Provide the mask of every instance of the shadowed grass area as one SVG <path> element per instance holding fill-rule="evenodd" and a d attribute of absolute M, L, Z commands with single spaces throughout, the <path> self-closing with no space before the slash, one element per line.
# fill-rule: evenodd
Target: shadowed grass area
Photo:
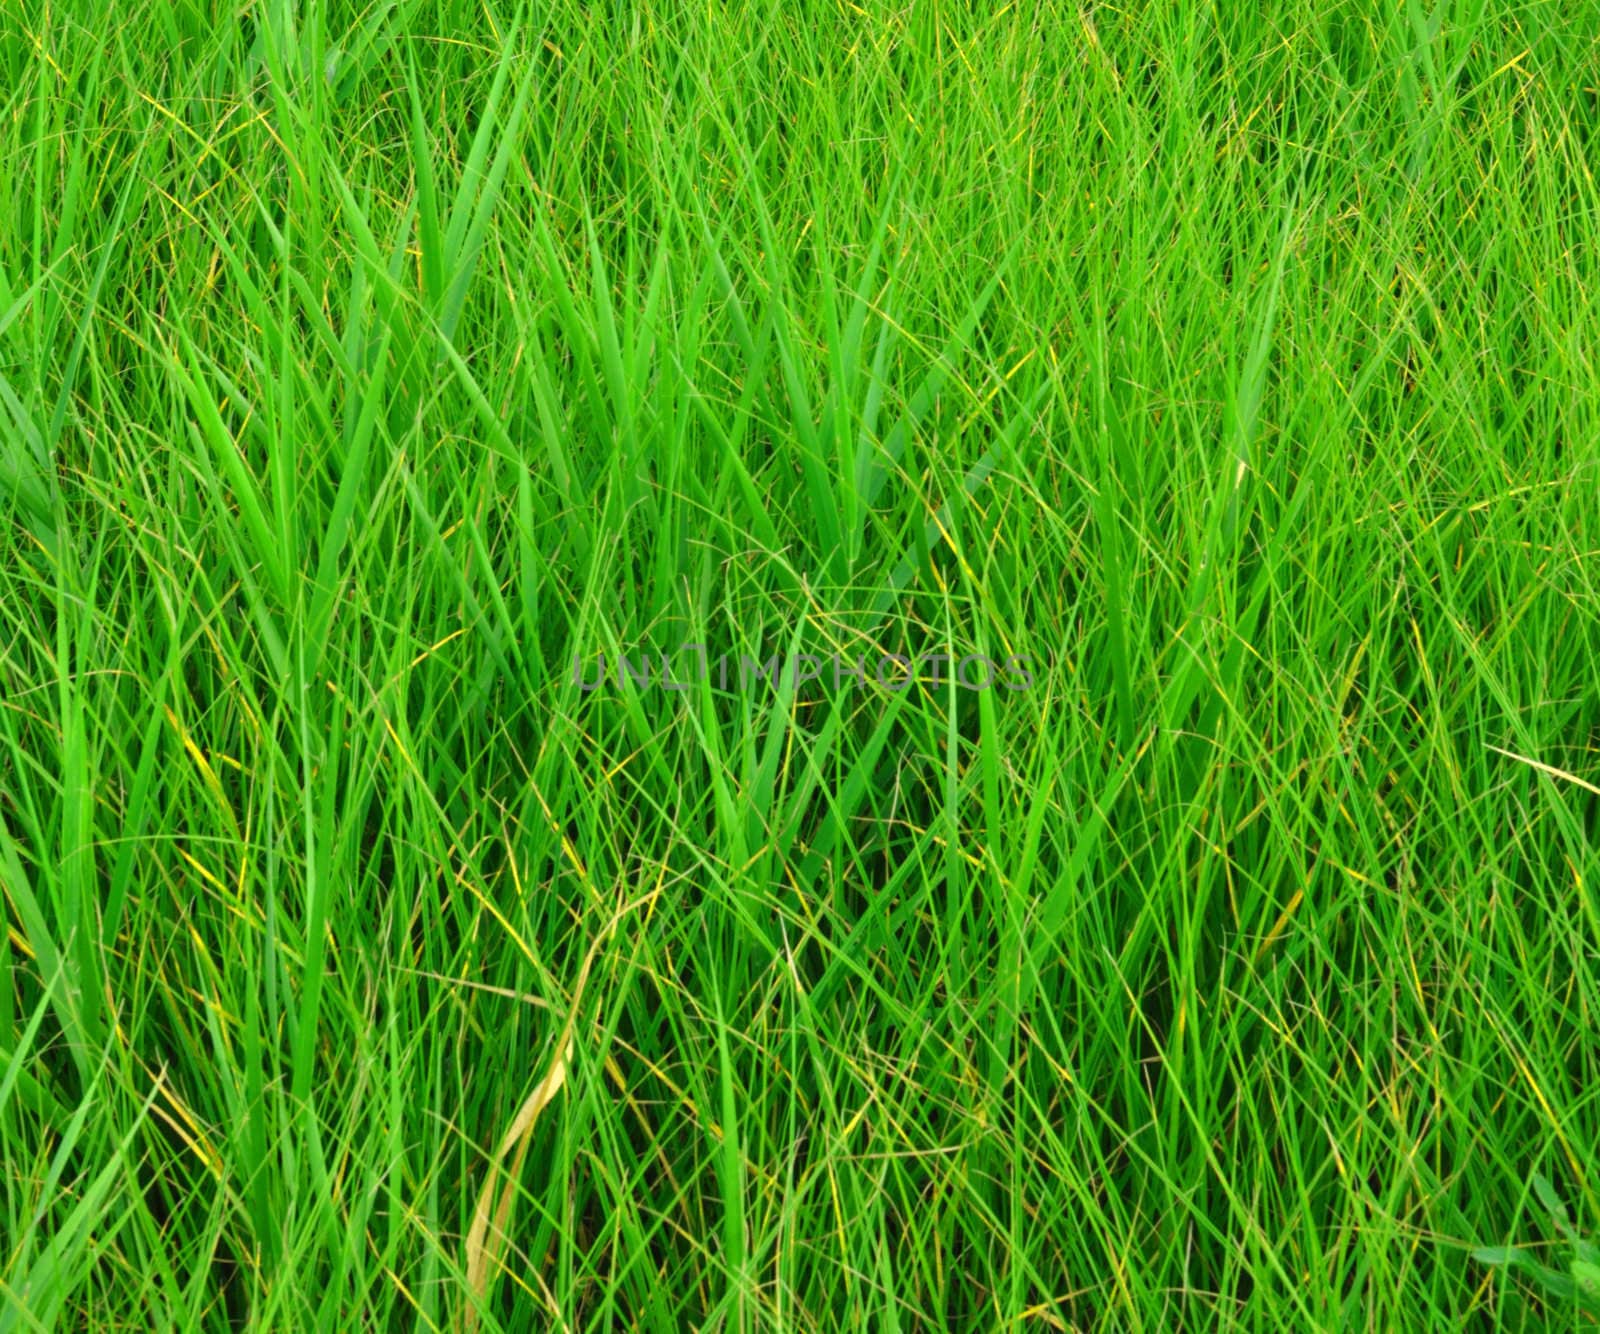
<path fill-rule="evenodd" d="M 1600 8 L 1573 0 L 1287 4 L 728 5 L 256 1 L 240 9 L 13 1 L 0 10 L 0 1073 L 0 1329 L 1553 1329 L 1600 1315 L 1599 1046 L 1600 777 Z M 1013 667 L 988 690 L 958 675 L 973 654 Z"/>

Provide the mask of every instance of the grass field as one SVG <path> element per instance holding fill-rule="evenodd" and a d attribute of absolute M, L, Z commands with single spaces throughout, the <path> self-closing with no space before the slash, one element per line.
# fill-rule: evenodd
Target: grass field
<path fill-rule="evenodd" d="M 1600 9 L 1590 0 L 907 4 L 260 0 L 241 4 L 0 0 L 0 1255 L 0 1330 L 1568 1330 L 1600 1314 L 1600 192 Z"/>

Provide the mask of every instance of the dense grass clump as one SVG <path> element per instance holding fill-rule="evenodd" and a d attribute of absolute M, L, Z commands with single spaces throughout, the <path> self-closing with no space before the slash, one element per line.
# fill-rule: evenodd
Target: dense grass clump
<path fill-rule="evenodd" d="M 243 6 L 5 0 L 0 47 L 0 1329 L 1563 1329 L 1600 1312 L 1600 853 L 1600 9 L 1587 0 L 953 5 L 251 0 Z M 958 676 L 976 654 L 1005 668 L 987 690 Z"/>

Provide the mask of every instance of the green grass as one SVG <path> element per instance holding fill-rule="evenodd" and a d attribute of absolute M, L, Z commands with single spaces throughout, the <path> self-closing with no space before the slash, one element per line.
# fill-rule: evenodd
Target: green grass
<path fill-rule="evenodd" d="M 0 1329 L 1564 1330 L 1592 1304 L 1600 1145 L 1600 10 L 1588 0 L 1220 3 L 788 4 L 253 0 L 242 7 L 9 0 L 0 10 L 0 1079 Z M 1036 679 L 1022 690 L 716 679 L 717 656 L 1028 655 Z M 579 687 L 572 665 L 703 643 L 713 670 L 686 690 Z"/>

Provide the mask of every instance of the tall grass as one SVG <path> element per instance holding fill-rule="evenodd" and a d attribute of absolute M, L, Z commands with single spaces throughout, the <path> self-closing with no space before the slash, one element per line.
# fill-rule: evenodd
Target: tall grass
<path fill-rule="evenodd" d="M 1557 1243 L 1599 1233 L 1599 815 L 1600 9 L 1574 0 L 1292 4 L 715 5 L 259 0 L 240 9 L 10 0 L 0 11 L 0 948 L 0 1329 L 1562 1329 L 1595 1303 L 1581 1243 L 1570 1275 Z M 695 644 L 716 658 L 1027 657 L 1032 686 L 972 692 L 922 666 L 914 683 L 695 676 L 676 691 L 592 671 Z"/>

